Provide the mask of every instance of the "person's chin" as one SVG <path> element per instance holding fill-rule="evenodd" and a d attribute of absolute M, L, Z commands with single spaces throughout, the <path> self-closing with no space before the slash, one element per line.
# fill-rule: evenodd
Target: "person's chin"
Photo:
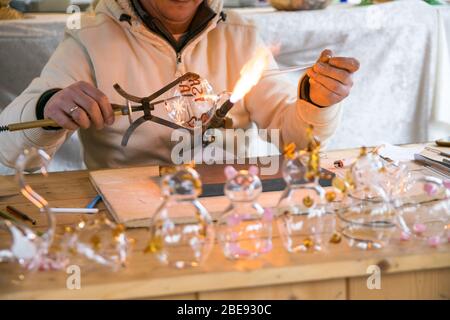
<path fill-rule="evenodd" d="M 164 12 L 165 17 L 173 21 L 183 21 L 191 16 L 197 10 L 197 6 L 194 0 L 165 0 L 168 1 L 164 5 L 164 10 L 161 10 L 161 12 Z"/>

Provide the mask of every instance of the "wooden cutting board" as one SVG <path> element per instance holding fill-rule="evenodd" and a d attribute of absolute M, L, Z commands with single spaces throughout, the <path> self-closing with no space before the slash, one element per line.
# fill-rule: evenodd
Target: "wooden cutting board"
<path fill-rule="evenodd" d="M 161 204 L 163 200 L 161 196 L 159 184 L 161 179 L 159 175 L 160 169 L 157 165 L 156 166 L 143 167 L 119 169 L 110 169 L 90 172 L 90 180 L 97 191 L 102 197 L 107 208 L 116 222 L 121 223 L 128 227 L 145 227 L 149 226 L 151 222 L 151 218 Z M 228 206 L 229 202 L 225 196 L 214 196 L 199 199 L 215 220 Z M 208 171 L 201 168 L 197 168 L 200 174 L 204 183 L 219 183 L 224 182 L 223 167 L 208 166 Z M 259 199 L 259 203 L 265 207 L 271 207 L 275 206 L 280 196 L 280 191 L 264 192 Z"/>
<path fill-rule="evenodd" d="M 116 222 L 125 224 L 127 226 L 144 226 L 146 221 L 157 208 L 161 202 L 162 198 L 160 197 L 159 186 L 159 167 L 153 166 L 151 167 L 146 167 L 117 169 L 94 171 L 89 174 L 91 182 L 103 199 L 106 206 Z"/>

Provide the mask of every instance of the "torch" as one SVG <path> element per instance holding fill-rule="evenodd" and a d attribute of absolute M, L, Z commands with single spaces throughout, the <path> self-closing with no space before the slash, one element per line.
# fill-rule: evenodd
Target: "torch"
<path fill-rule="evenodd" d="M 50 119 L 41 119 L 43 120 L 28 121 L 30 122 L 13 123 L 8 125 L 0 126 L 0 132 L 7 131 L 16 131 L 36 128 L 47 127 L 53 127 L 58 128 L 59 126 L 54 120 Z M 130 113 L 129 107 L 120 105 L 112 104 L 112 107 L 115 115 L 129 115 Z M 141 111 L 141 107 L 136 107 L 131 107 L 131 112 Z"/>
<path fill-rule="evenodd" d="M 256 52 L 254 57 L 245 64 L 240 73 L 241 76 L 235 86 L 230 98 L 226 101 L 217 109 L 208 126 L 210 129 L 227 127 L 226 124 L 226 116 L 236 103 L 244 97 L 260 80 L 269 62 L 270 56 L 270 51 L 265 48 L 259 48 Z"/>

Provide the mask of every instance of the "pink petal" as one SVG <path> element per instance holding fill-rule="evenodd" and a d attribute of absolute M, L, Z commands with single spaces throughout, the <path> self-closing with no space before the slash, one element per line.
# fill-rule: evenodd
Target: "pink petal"
<path fill-rule="evenodd" d="M 416 223 L 413 225 L 413 229 L 415 233 L 420 234 L 426 231 L 427 228 L 425 224 L 420 223 Z"/>
<path fill-rule="evenodd" d="M 441 241 L 439 236 L 433 236 L 428 239 L 428 244 L 432 247 L 437 247 L 440 243 Z"/>
<path fill-rule="evenodd" d="M 228 247 L 230 252 L 234 255 L 241 256 L 245 256 L 249 254 L 249 252 L 248 251 L 243 249 L 236 243 L 230 243 Z"/>
<path fill-rule="evenodd" d="M 233 231 L 233 232 L 230 233 L 230 239 L 233 241 L 237 241 L 239 237 L 239 234 L 238 233 Z"/>
<path fill-rule="evenodd" d="M 254 175 L 258 175 L 259 173 L 259 168 L 255 166 L 250 166 L 249 170 L 248 170 L 250 174 Z"/>
<path fill-rule="evenodd" d="M 230 180 L 234 178 L 237 174 L 238 173 L 234 167 L 230 166 L 226 166 L 224 170 L 224 173 L 227 179 Z"/>
<path fill-rule="evenodd" d="M 403 231 L 402 230 L 400 239 L 403 241 L 409 241 L 411 237 L 409 233 Z"/>
<path fill-rule="evenodd" d="M 444 182 L 443 180 L 443 185 L 444 185 L 446 189 L 450 189 L 450 180 L 445 180 Z"/>
<path fill-rule="evenodd" d="M 271 208 L 266 208 L 265 207 L 264 212 L 262 219 L 265 222 L 271 222 L 273 219 L 273 212 Z"/>
<path fill-rule="evenodd" d="M 233 214 L 234 215 L 230 215 L 227 219 L 227 223 L 229 227 L 234 227 L 238 225 L 241 221 L 239 215 Z"/>
<path fill-rule="evenodd" d="M 424 191 L 430 196 L 434 195 L 437 191 L 437 186 L 434 184 L 430 183 L 426 183 L 424 186 Z"/>

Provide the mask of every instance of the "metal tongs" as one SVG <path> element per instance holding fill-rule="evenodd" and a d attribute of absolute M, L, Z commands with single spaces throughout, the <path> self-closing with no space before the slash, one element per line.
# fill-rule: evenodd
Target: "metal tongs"
<path fill-rule="evenodd" d="M 181 82 L 191 79 L 198 79 L 200 76 L 194 73 L 188 72 L 149 96 L 145 97 L 138 97 L 130 94 L 121 88 L 119 84 L 115 84 L 114 88 L 118 93 L 120 95 L 126 99 L 126 105 L 111 104 L 115 115 L 124 115 L 128 116 L 130 126 L 125 133 L 122 140 L 121 145 L 126 146 L 133 132 L 142 124 L 147 121 L 151 121 L 175 129 L 187 129 L 185 127 L 153 115 L 151 111 L 154 111 L 156 105 L 169 101 L 172 99 L 178 99 L 179 95 L 171 98 L 154 101 L 157 98 Z M 60 127 L 53 119 L 43 119 L 34 121 L 10 124 L 4 126 L 0 126 L 0 132 L 5 131 L 16 131 L 44 127 Z M 132 113 L 144 111 L 144 115 L 135 121 L 131 118 Z M 138 103 L 140 105 L 131 105 L 132 102 Z M 188 94 L 184 94 L 181 96 L 192 96 Z"/>
<path fill-rule="evenodd" d="M 114 88 L 118 93 L 120 95 L 126 99 L 126 110 L 124 114 L 128 115 L 130 126 L 126 131 L 122 139 L 121 146 L 127 146 L 129 140 L 134 131 L 141 125 L 147 121 L 151 121 L 175 129 L 186 129 L 185 127 L 153 115 L 152 114 L 155 105 L 167 101 L 168 99 L 152 102 L 154 100 L 178 84 L 189 79 L 196 79 L 200 77 L 198 74 L 188 72 L 178 78 L 165 86 L 156 92 L 147 97 L 138 97 L 130 94 L 121 88 L 119 84 L 115 84 Z M 131 115 L 133 111 L 143 111 L 145 114 L 133 122 Z M 139 106 L 132 106 L 131 102 L 139 103 Z M 173 97 L 174 99 L 179 97 Z"/>

